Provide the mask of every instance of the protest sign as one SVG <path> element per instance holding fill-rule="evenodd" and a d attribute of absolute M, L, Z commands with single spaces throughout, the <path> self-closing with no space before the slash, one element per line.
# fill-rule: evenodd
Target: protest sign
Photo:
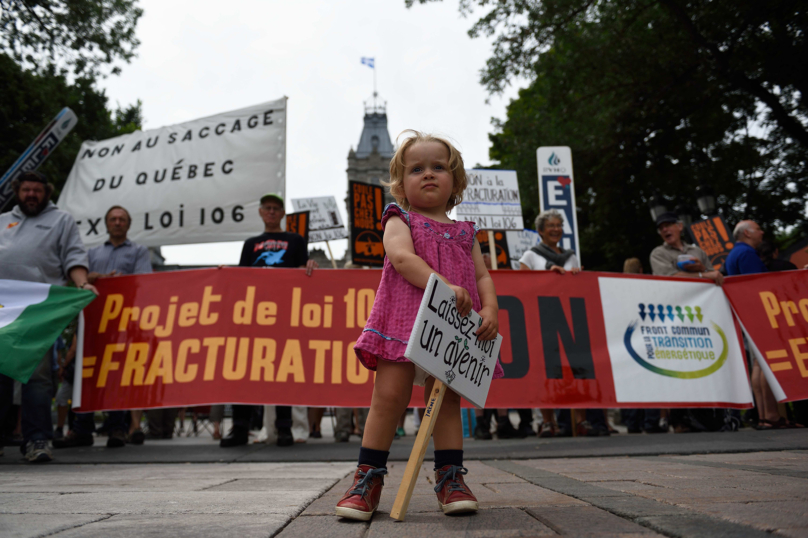
<path fill-rule="evenodd" d="M 779 402 L 795 401 L 808 399 L 808 309 L 808 272 L 800 270 L 731 277 L 725 279 L 723 289 L 751 342 L 751 347 L 773 393 Z"/>
<path fill-rule="evenodd" d="M 718 270 L 721 268 L 726 258 L 733 247 L 732 237 L 726 224 L 721 216 L 715 216 L 692 224 L 688 228 L 689 233 L 699 248 L 703 250 L 710 260 L 713 269 Z"/>
<path fill-rule="evenodd" d="M 185 123 L 132 133 L 101 141 L 84 141 L 58 201 L 58 206 L 76 219 L 82 239 L 87 246 L 101 245 L 107 238 L 103 217 L 112 205 L 123 205 L 132 217 L 128 239 L 146 246 L 156 246 L 189 243 L 243 240 L 255 233 L 255 221 L 261 196 L 270 191 L 284 196 L 286 148 L 286 98 Z"/>
<path fill-rule="evenodd" d="M 498 333 L 495 339 L 484 341 L 477 338 L 474 333 L 482 323 L 480 315 L 472 310 L 467 316 L 461 316 L 456 307 L 457 300 L 454 291 L 433 273 L 429 279 L 404 356 L 479 408 L 484 408 L 503 338 Z"/>
<path fill-rule="evenodd" d="M 59 144 L 77 124 L 77 118 L 74 112 L 69 108 L 65 107 L 57 115 L 43 130 L 5 173 L 0 178 L 0 211 L 15 197 L 10 183 L 24 172 L 34 171 L 41 165 Z"/>
<path fill-rule="evenodd" d="M 293 207 L 296 211 L 310 211 L 309 232 L 309 239 L 310 243 L 347 238 L 348 235 L 341 217 L 335 198 L 332 196 L 318 197 L 295 199 L 291 200 Z"/>
<path fill-rule="evenodd" d="M 468 182 L 467 187 L 463 194 L 463 202 L 455 208 L 456 219 L 460 221 L 474 221 L 482 230 L 515 230 L 524 228 L 517 176 L 515 171 L 471 169 L 466 171 Z"/>
<path fill-rule="evenodd" d="M 301 235 L 308 244 L 309 240 L 309 232 L 310 212 L 309 210 L 286 214 L 285 218 L 286 224 L 285 231 Z"/>
<path fill-rule="evenodd" d="M 349 206 L 351 210 L 351 228 L 350 232 L 351 256 L 353 263 L 360 266 L 383 267 L 385 257 L 381 221 L 383 210 L 384 192 L 382 187 L 361 182 L 349 181 Z"/>
<path fill-rule="evenodd" d="M 538 233 L 529 229 L 524 229 L 520 231 L 505 231 L 507 248 L 512 269 L 516 270 L 520 269 L 520 260 L 524 253 L 541 241 Z"/>
<path fill-rule="evenodd" d="M 83 373 L 76 390 L 81 399 L 81 411 L 186 406 L 225 403 L 358 407 L 368 407 L 373 387 L 373 373 L 362 366 L 352 349 L 371 311 L 381 276 L 381 270 L 316 271 L 308 278 L 303 269 L 222 268 L 122 276 L 97 280 L 100 297 L 85 308 L 84 362 L 76 365 Z M 663 277 L 622 275 L 589 272 L 561 275 L 547 271 L 496 271 L 491 273 L 498 294 L 501 343 L 499 356 L 505 377 L 492 383 L 486 405 L 493 408 L 750 407 L 752 399 L 747 380 L 737 374 L 745 368 L 742 350 L 734 325 L 726 321 L 724 312 L 729 308 L 720 288 L 705 282 Z M 721 366 L 697 379 L 679 378 L 647 369 L 652 365 L 664 370 L 702 370 L 721 359 Z M 772 340 L 763 351 L 791 349 L 789 343 Z M 415 388 L 410 406 L 423 406 L 423 391 Z M 654 359 L 649 359 L 643 337 L 653 338 Z M 630 346 L 647 365 L 633 357 L 624 340 L 631 325 Z M 715 354 L 685 360 L 683 351 Z M 609 282 L 624 279 L 629 290 L 624 293 Z M 623 388 L 623 384 L 643 385 L 640 395 Z M 669 319 L 667 306 L 671 304 L 675 322 Z M 662 303 L 665 320 L 656 316 Z"/>
<path fill-rule="evenodd" d="M 572 250 L 580 262 L 582 258 L 578 236 L 575 188 L 570 147 L 539 147 L 537 153 L 539 183 L 540 211 L 556 209 L 564 216 L 564 232 L 559 245 L 566 250 Z"/>
<path fill-rule="evenodd" d="M 494 246 L 496 258 L 497 269 L 511 269 L 509 246 L 505 234 L 508 232 L 500 231 L 492 232 L 494 240 Z M 475 236 L 480 245 L 483 255 L 490 254 L 490 242 L 489 231 L 483 230 L 479 230 Z M 491 264 L 487 264 L 487 267 L 492 268 Z"/>

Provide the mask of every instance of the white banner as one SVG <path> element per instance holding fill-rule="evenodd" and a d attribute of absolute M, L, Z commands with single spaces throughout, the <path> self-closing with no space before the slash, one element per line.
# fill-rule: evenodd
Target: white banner
<path fill-rule="evenodd" d="M 285 193 L 286 127 L 286 97 L 278 100 L 181 124 L 138 132 L 102 141 L 84 141 L 58 202 L 60 208 L 72 214 L 77 221 L 82 238 L 87 246 L 100 245 L 107 237 L 103 216 L 112 205 L 120 205 L 127 209 L 133 219 L 128 237 L 137 243 L 148 246 L 242 240 L 260 231 L 261 223 L 257 215 L 260 197 L 265 193 Z"/>
<path fill-rule="evenodd" d="M 473 221 L 483 230 L 520 230 L 524 228 L 517 176 L 516 171 L 498 170 L 487 170 L 474 169 L 466 170 L 468 181 L 467 187 L 463 194 L 463 202 L 455 208 L 456 219 L 460 221 Z"/>
<path fill-rule="evenodd" d="M 332 196 L 318 197 L 295 199 L 291 200 L 295 212 L 310 210 L 309 233 L 309 243 L 347 238 L 348 234 L 341 217 L 335 198 Z"/>
<path fill-rule="evenodd" d="M 405 353 L 407 358 L 479 408 L 484 408 L 503 338 L 499 333 L 494 340 L 479 341 L 474 334 L 483 320 L 473 309 L 466 317 L 461 317 L 457 311 L 455 293 L 433 273 L 428 281 L 415 323 Z"/>
<path fill-rule="evenodd" d="M 683 282 L 599 277 L 599 285 L 617 403 L 705 402 L 742 404 L 752 402 L 752 396 L 745 366 L 745 358 L 729 303 L 720 288 L 710 283 Z"/>

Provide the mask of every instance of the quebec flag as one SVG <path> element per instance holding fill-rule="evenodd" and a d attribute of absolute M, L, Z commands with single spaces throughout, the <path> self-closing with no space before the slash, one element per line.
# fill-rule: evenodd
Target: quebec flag
<path fill-rule="evenodd" d="M 371 57 L 362 57 L 360 62 L 364 65 L 366 65 L 371 68 L 375 68 L 375 67 L 374 63 L 375 59 Z"/>

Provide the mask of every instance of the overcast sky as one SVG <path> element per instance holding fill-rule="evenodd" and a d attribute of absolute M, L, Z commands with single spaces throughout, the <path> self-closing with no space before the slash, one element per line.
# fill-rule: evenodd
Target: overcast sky
<path fill-rule="evenodd" d="M 236 0 L 226 3 L 203 0 L 176 2 L 140 0 L 144 13 L 138 24 L 139 56 L 123 68 L 123 74 L 103 81 L 112 105 L 125 105 L 142 99 L 146 129 L 179 123 L 288 96 L 287 167 L 287 212 L 292 210 L 289 198 L 335 195 L 341 206 L 347 191 L 346 167 L 348 150 L 358 144 L 363 124 L 363 103 L 373 92 L 373 70 L 359 63 L 362 56 L 375 57 L 378 92 L 386 102 L 391 139 L 404 129 L 411 128 L 447 135 L 456 142 L 468 166 L 488 163 L 490 117 L 504 118 L 507 101 L 517 93 L 513 87 L 502 97 L 489 97 L 478 81 L 479 73 L 490 53 L 490 40 L 468 38 L 467 31 L 476 18 L 461 18 L 456 0 L 405 7 L 404 0 L 367 1 L 347 0 L 339 2 L 306 0 L 294 2 Z M 222 243 L 163 247 L 166 263 L 193 264 L 237 264 L 242 243 Z M 331 242 L 335 256 L 340 257 L 347 246 L 347 240 Z M 262 233 L 262 224 L 256 214 L 256 234 Z"/>

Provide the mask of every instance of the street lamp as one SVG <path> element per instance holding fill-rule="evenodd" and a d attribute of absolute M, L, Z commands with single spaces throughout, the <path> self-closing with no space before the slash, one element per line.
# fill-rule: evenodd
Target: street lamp
<path fill-rule="evenodd" d="M 659 216 L 667 211 L 666 202 L 664 198 L 656 191 L 649 199 L 649 208 L 651 213 L 652 219 L 655 223 Z"/>
<path fill-rule="evenodd" d="M 705 215 L 710 216 L 714 215 L 716 210 L 716 200 L 712 189 L 709 185 L 701 184 L 696 187 L 697 202 L 700 212 Z"/>

